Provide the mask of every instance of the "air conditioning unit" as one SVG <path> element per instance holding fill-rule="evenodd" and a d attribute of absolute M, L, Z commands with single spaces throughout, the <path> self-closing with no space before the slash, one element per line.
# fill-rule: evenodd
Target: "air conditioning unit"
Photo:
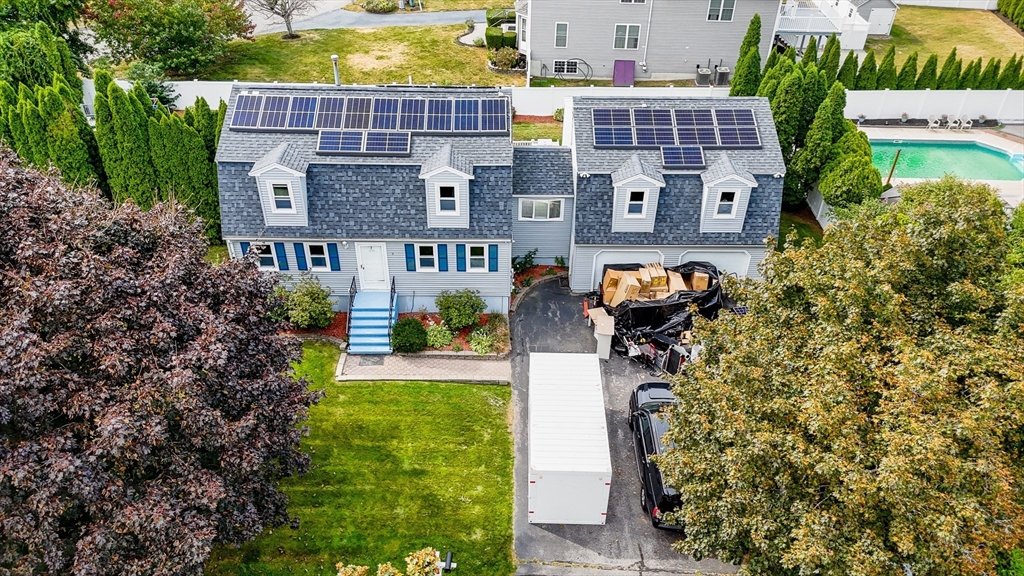
<path fill-rule="evenodd" d="M 728 67 L 720 66 L 716 68 L 715 85 L 720 86 L 725 86 L 729 84 L 730 74 L 730 70 Z"/>
<path fill-rule="evenodd" d="M 711 83 L 712 75 L 712 71 L 708 68 L 698 68 L 697 72 L 696 83 L 699 86 L 706 86 Z"/>
<path fill-rule="evenodd" d="M 502 23 L 501 28 L 503 33 L 513 32 L 514 34 L 517 30 L 516 23 Z"/>

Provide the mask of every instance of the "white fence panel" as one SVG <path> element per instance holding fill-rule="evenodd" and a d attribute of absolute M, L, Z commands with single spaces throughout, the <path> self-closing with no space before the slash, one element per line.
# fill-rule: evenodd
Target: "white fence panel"
<path fill-rule="evenodd" d="M 904 5 L 925 6 L 947 8 L 974 9 L 985 10 L 997 10 L 997 0 L 897 0 L 897 5 Z"/>
<path fill-rule="evenodd" d="M 912 91 L 877 90 L 873 91 L 847 91 L 846 118 L 857 119 L 862 115 L 867 119 L 899 119 L 905 112 L 910 118 L 925 119 L 931 116 L 954 115 L 958 117 L 967 115 L 974 119 L 984 114 L 987 118 L 1013 123 L 1024 121 L 1024 91 L 1018 90 L 934 90 Z"/>
<path fill-rule="evenodd" d="M 512 95 L 512 104 L 518 114 L 525 115 L 552 116 L 556 108 L 564 108 L 565 98 L 577 96 L 620 97 L 728 97 L 729 87 L 709 87 L 642 87 L 638 88 L 628 87 L 514 87 L 510 88 Z"/>

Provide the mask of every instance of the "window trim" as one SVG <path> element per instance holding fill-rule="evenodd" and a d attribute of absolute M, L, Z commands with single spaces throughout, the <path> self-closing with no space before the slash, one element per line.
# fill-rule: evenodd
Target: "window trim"
<path fill-rule="evenodd" d="M 559 49 L 567 49 L 568 42 L 569 28 L 569 22 L 555 22 L 554 48 Z M 559 34 L 558 33 L 558 26 L 565 24 L 565 34 L 564 36 L 565 44 L 561 46 L 558 45 Z"/>
<path fill-rule="evenodd" d="M 706 15 L 706 22 L 733 22 L 735 16 L 736 6 L 736 0 L 731 0 L 733 4 L 731 10 L 730 18 L 726 20 L 722 18 L 722 13 L 725 9 L 725 3 L 730 0 L 720 0 L 720 5 L 718 9 L 718 18 L 713 20 L 710 18 L 711 14 L 711 5 L 714 0 L 708 0 L 708 5 Z"/>
<path fill-rule="evenodd" d="M 331 271 L 330 262 L 330 256 L 326 243 L 315 242 L 306 244 L 306 250 L 309 270 L 313 272 L 327 272 Z M 322 267 L 313 265 L 312 246 L 318 246 L 323 248 L 325 265 Z"/>
<path fill-rule="evenodd" d="M 266 271 L 275 271 L 279 270 L 279 263 L 277 257 L 276 251 L 274 248 L 273 243 L 264 243 L 254 242 L 250 244 L 250 250 L 256 250 L 258 260 L 257 262 L 259 270 Z M 263 266 L 262 259 L 264 256 L 259 253 L 258 248 L 260 247 L 266 247 L 273 261 L 273 265 L 269 267 Z"/>
<path fill-rule="evenodd" d="M 557 222 L 564 221 L 564 198 L 552 198 L 548 199 L 535 197 L 519 198 L 518 209 L 518 220 L 529 222 Z M 541 219 L 533 218 L 524 218 L 522 213 L 524 201 L 537 202 L 545 202 L 549 203 L 548 214 L 549 217 Z M 550 218 L 550 204 L 555 203 L 559 203 L 559 217 L 555 218 Z M 534 217 L 536 210 L 536 204 L 534 204 Z"/>
<path fill-rule="evenodd" d="M 574 59 L 554 59 L 552 69 L 554 74 L 559 74 L 570 75 L 575 76 L 579 74 L 578 60 Z M 567 69 L 569 63 L 572 63 L 576 68 L 576 70 L 569 72 Z M 563 71 L 558 73 L 557 68 L 559 62 L 563 63 Z"/>
<path fill-rule="evenodd" d="M 437 244 L 415 244 L 416 272 L 438 272 L 439 270 L 438 251 Z M 420 250 L 424 247 L 432 247 L 434 264 L 433 268 L 421 267 L 421 255 Z"/>
<path fill-rule="evenodd" d="M 613 43 L 612 50 L 639 50 L 639 40 L 642 34 L 642 25 L 629 23 L 625 24 L 621 23 L 615 23 L 613 30 Z M 617 37 L 617 28 L 621 26 L 626 27 L 626 33 L 624 37 L 625 40 L 623 48 L 619 48 L 615 46 L 615 41 Z M 636 26 L 638 30 L 636 36 L 637 46 L 632 48 L 629 47 L 629 27 Z"/>
<path fill-rule="evenodd" d="M 488 250 L 488 246 L 485 244 L 466 244 L 466 272 L 473 273 L 489 273 Z M 482 258 L 483 264 L 482 268 L 474 269 L 472 263 L 473 258 L 472 253 L 472 248 L 478 248 L 482 249 L 483 253 L 479 258 Z"/>
<path fill-rule="evenodd" d="M 625 189 L 626 194 L 624 212 L 623 218 L 634 219 L 639 219 L 646 218 L 650 194 L 650 191 L 645 189 L 637 189 Z M 638 192 L 643 193 L 644 197 L 642 203 L 642 209 L 640 214 L 630 213 L 629 209 L 631 202 L 630 197 L 633 192 Z"/>
<path fill-rule="evenodd" d="M 645 4 L 647 0 L 620 0 L 620 4 Z"/>
<path fill-rule="evenodd" d="M 718 189 L 715 204 L 713 211 L 713 219 L 735 219 L 737 214 L 737 207 L 740 196 L 740 191 L 735 189 Z M 722 203 L 722 195 L 725 193 L 731 193 L 734 195 L 731 203 L 732 207 L 730 214 L 718 214 L 719 207 Z"/>
<path fill-rule="evenodd" d="M 295 194 L 290 181 L 284 180 L 267 180 L 267 184 L 270 197 L 270 204 L 271 212 L 277 214 L 297 214 L 297 206 Z M 288 197 L 291 203 L 291 209 L 281 209 L 277 207 L 274 192 L 275 186 L 284 186 L 288 191 Z"/>
<path fill-rule="evenodd" d="M 446 183 L 437 182 L 435 185 L 435 201 L 436 215 L 446 217 L 459 216 L 460 214 L 459 197 L 459 185 Z M 441 210 L 441 198 L 440 193 L 442 187 L 451 187 L 454 191 L 455 211 Z"/>

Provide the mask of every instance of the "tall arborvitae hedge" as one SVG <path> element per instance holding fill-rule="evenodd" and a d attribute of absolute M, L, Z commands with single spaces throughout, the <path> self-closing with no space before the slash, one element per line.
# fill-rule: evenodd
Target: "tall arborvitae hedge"
<path fill-rule="evenodd" d="M 832 83 L 836 80 L 840 65 L 841 49 L 838 37 L 834 34 L 829 37 L 824 48 L 820 60 L 819 69 L 824 75 L 828 87 L 831 87 Z"/>
<path fill-rule="evenodd" d="M 0 31 L 0 81 L 5 81 L 13 87 L 23 84 L 31 88 L 51 85 L 55 73 L 63 79 L 80 100 L 82 92 L 82 82 L 78 76 L 74 58 L 65 41 L 54 34 L 46 24 L 38 23 L 34 26 L 16 26 Z"/>
<path fill-rule="evenodd" d="M 937 85 L 938 58 L 936 54 L 931 54 L 927 59 L 920 72 L 915 85 L 915 90 L 935 89 Z"/>
<path fill-rule="evenodd" d="M 899 90 L 915 90 L 918 62 L 918 53 L 914 51 L 903 64 L 898 74 L 896 88 Z"/>

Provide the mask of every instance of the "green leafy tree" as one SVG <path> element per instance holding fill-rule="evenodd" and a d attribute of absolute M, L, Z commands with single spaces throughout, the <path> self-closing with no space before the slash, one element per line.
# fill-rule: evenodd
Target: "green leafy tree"
<path fill-rule="evenodd" d="M 112 82 L 108 87 L 108 99 L 111 115 L 113 130 L 120 160 L 118 185 L 116 189 L 111 181 L 113 197 L 119 204 L 131 199 L 141 208 L 148 209 L 157 199 L 158 184 L 149 152 L 149 124 L 144 108 L 133 93 L 126 94 L 117 84 Z"/>
<path fill-rule="evenodd" d="M 962 69 L 962 60 L 957 58 L 957 50 L 955 46 L 949 54 L 942 67 L 937 80 L 937 89 L 944 90 L 957 90 Z"/>
<path fill-rule="evenodd" d="M 760 55 L 758 50 L 749 50 L 740 62 L 732 81 L 729 96 L 755 96 L 761 83 L 761 71 Z"/>
<path fill-rule="evenodd" d="M 191 110 L 194 117 L 193 127 L 197 130 L 202 138 L 207 151 L 207 155 L 210 162 L 213 163 L 215 157 L 218 125 L 217 114 L 210 107 L 207 101 L 203 97 L 198 97 L 193 106 L 187 110 Z"/>
<path fill-rule="evenodd" d="M 821 179 L 819 189 L 825 202 L 836 208 L 841 208 L 862 203 L 866 200 L 877 200 L 882 191 L 881 176 L 878 169 L 874 167 L 870 156 L 847 154 L 842 156 L 837 168 L 831 171 Z"/>
<path fill-rule="evenodd" d="M 993 90 L 997 89 L 998 83 L 998 77 L 1000 72 L 1001 60 L 997 58 L 991 58 L 986 66 L 979 79 L 977 88 L 981 90 Z"/>
<path fill-rule="evenodd" d="M 106 176 L 109 193 L 113 194 L 116 189 L 119 193 L 124 188 L 122 173 L 122 160 L 107 94 L 110 86 L 114 84 L 113 76 L 107 71 L 100 69 L 94 75 L 94 84 L 96 95 L 94 100 L 95 134 L 99 153 Z"/>
<path fill-rule="evenodd" d="M 872 152 L 869 140 L 864 132 L 857 130 L 855 125 L 847 120 L 843 120 L 842 131 L 837 139 L 837 133 L 833 131 L 833 143 L 829 155 L 829 160 L 821 170 L 819 175 L 822 179 L 836 171 L 845 159 L 854 156 L 859 156 L 870 161 L 872 157 Z"/>
<path fill-rule="evenodd" d="M 77 72 L 75 60 L 64 40 L 54 35 L 51 29 L 45 24 L 41 22 L 31 26 L 19 26 L 6 30 L 0 29 L 0 80 L 8 82 L 13 88 L 22 84 L 31 87 L 51 85 L 55 73 L 62 77 L 81 99 L 82 84 Z"/>
<path fill-rule="evenodd" d="M 82 0 L 58 0 L 43 2 L 35 0 L 6 0 L 0 3 L 0 29 L 8 29 L 33 26 L 39 23 L 44 24 L 66 43 L 74 57 L 75 65 L 79 63 L 82 57 L 92 51 L 92 47 L 82 39 L 78 29 L 83 20 L 86 2 Z"/>
<path fill-rule="evenodd" d="M 889 49 L 885 53 L 879 66 L 876 85 L 877 89 L 897 89 L 897 71 L 895 63 L 895 45 L 890 45 Z"/>
<path fill-rule="evenodd" d="M 855 88 L 857 90 L 874 90 L 877 86 L 877 65 L 875 56 L 873 50 L 869 49 L 866 53 L 857 74 Z"/>
<path fill-rule="evenodd" d="M 805 50 L 800 63 L 806 66 L 812 64 L 817 64 L 818 52 L 816 37 L 812 36 L 811 37 L 804 50 Z"/>
<path fill-rule="evenodd" d="M 797 127 L 797 133 L 795 141 L 797 147 L 802 147 L 808 131 L 822 102 L 826 99 L 828 92 L 824 75 L 819 72 L 814 64 L 807 64 L 803 71 L 803 85 L 801 93 L 802 103 L 801 119 Z"/>
<path fill-rule="evenodd" d="M 771 104 L 772 112 L 783 156 L 787 163 L 793 154 L 796 139 L 803 116 L 803 97 L 802 93 L 803 77 L 799 69 L 795 69 L 782 80 Z"/>
<path fill-rule="evenodd" d="M 916 85 L 918 58 L 918 53 L 915 51 L 909 56 L 900 69 L 897 79 L 896 89 L 901 90 L 914 90 Z"/>
<path fill-rule="evenodd" d="M 794 46 L 790 46 L 782 53 L 781 59 L 787 60 L 792 63 L 796 64 L 796 51 Z"/>
<path fill-rule="evenodd" d="M 27 90 L 23 90 L 19 97 L 18 110 L 25 137 L 22 143 L 23 156 L 37 168 L 46 168 L 49 162 L 49 149 L 46 134 L 46 124 L 36 104 L 32 93 Z"/>
<path fill-rule="evenodd" d="M 762 74 L 765 74 L 777 64 L 780 58 L 779 52 L 773 47 L 769 52 L 769 55 L 765 63 Z"/>
<path fill-rule="evenodd" d="M 946 179 L 903 188 L 902 201 L 890 207 L 875 205 L 829 227 L 822 244 L 807 243 L 770 253 L 762 270 L 764 279 L 731 290 L 750 309 L 746 315 L 725 314 L 712 321 L 697 318 L 695 329 L 704 353 L 673 384 L 678 403 L 668 415 L 670 449 L 658 461 L 667 483 L 678 490 L 681 506 L 669 518 L 687 527 L 676 547 L 681 552 L 741 563 L 746 574 L 940 574 L 957 576 L 994 573 L 997 553 L 1024 545 L 1020 432 L 1024 419 L 1024 343 L 1021 330 L 1021 302 L 1004 299 L 998 280 L 1005 269 L 1006 216 L 996 194 L 986 186 Z"/>
<path fill-rule="evenodd" d="M 755 13 L 749 22 L 747 31 L 742 41 L 737 59 L 737 68 L 751 49 L 759 49 L 761 38 L 762 21 L 759 14 Z M 759 56 L 758 61 L 761 61 Z"/>
<path fill-rule="evenodd" d="M 835 82 L 830 88 L 826 98 L 831 104 L 829 110 L 831 114 L 832 122 L 830 131 L 834 142 L 836 142 L 848 131 L 851 124 L 845 117 L 846 97 L 845 87 L 840 82 Z"/>
<path fill-rule="evenodd" d="M 785 59 L 780 59 L 777 65 L 767 70 L 762 79 L 756 95 L 768 98 L 769 102 L 772 102 L 779 86 L 784 78 L 795 68 L 794 64 Z"/>
<path fill-rule="evenodd" d="M 1014 87 L 1015 82 L 1015 78 L 1017 78 L 1021 72 L 1022 66 L 1022 61 L 1024 61 L 1024 56 L 1018 58 L 1016 54 L 1013 54 L 1007 64 L 998 77 L 997 88 L 1003 90 Z"/>
<path fill-rule="evenodd" d="M 858 60 L 854 51 L 850 51 L 845 58 L 842 65 L 837 74 L 837 81 L 844 86 L 851 87 L 855 87 L 856 83 L 858 67 Z"/>
<path fill-rule="evenodd" d="M 978 83 L 979 83 L 982 71 L 982 60 L 979 56 L 977 60 L 970 62 L 964 70 L 958 84 L 959 89 L 977 89 Z"/>
<path fill-rule="evenodd" d="M 217 111 L 217 125 L 216 132 L 215 149 L 219 144 L 219 140 L 222 129 L 226 116 L 227 109 L 227 105 L 224 100 L 220 100 L 219 105 Z"/>
<path fill-rule="evenodd" d="M 841 49 L 837 36 L 834 34 L 829 37 L 822 52 L 819 68 L 825 75 L 827 85 L 830 87 L 832 83 L 836 80 L 840 65 Z"/>
<path fill-rule="evenodd" d="M 830 159 L 830 154 L 833 143 L 832 128 L 834 122 L 832 108 L 833 102 L 827 98 L 820 104 L 810 128 L 807 133 L 804 146 L 795 154 L 785 177 L 784 188 L 784 203 L 788 205 L 799 205 L 804 201 L 811 186 L 818 181 L 820 171 Z"/>

